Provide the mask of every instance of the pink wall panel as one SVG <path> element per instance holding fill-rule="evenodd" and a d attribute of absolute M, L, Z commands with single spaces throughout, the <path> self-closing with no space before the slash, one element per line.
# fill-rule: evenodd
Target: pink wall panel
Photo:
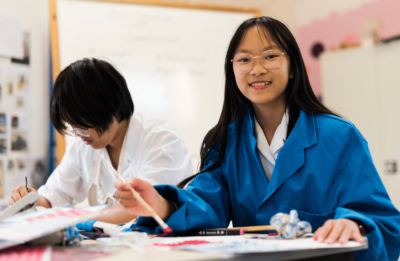
<path fill-rule="evenodd" d="M 386 38 L 400 34 L 400 0 L 377 0 L 374 2 L 368 3 L 355 10 L 351 10 L 343 14 L 333 13 L 325 19 L 321 20 L 316 20 L 305 26 L 301 26 L 297 27 L 297 40 L 303 55 L 304 60 L 309 71 L 310 82 L 317 96 L 322 96 L 321 83 L 320 66 L 319 59 L 313 57 L 311 53 L 312 46 L 318 42 L 323 43 L 326 52 L 333 48 L 338 48 L 341 43 L 347 38 L 360 39 L 361 35 L 362 29 L 367 20 L 373 17 L 377 18 L 380 23 L 380 38 Z"/>

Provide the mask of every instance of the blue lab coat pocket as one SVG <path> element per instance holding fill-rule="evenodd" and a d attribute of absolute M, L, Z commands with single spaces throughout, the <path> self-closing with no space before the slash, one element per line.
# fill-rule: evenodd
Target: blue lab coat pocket
<path fill-rule="evenodd" d="M 298 217 L 300 221 L 306 221 L 310 223 L 312 227 L 312 231 L 315 232 L 319 227 L 323 226 L 326 221 L 330 219 L 334 219 L 335 214 L 335 210 L 327 213 L 321 214 L 313 214 L 309 213 L 290 207 L 286 206 L 282 206 L 282 210 L 281 212 L 289 214 L 291 210 L 296 210 L 298 214 Z"/>

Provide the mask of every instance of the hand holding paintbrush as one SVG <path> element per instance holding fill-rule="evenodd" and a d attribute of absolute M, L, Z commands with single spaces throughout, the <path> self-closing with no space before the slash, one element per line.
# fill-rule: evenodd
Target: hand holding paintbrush
<path fill-rule="evenodd" d="M 155 219 L 157 223 L 161 226 L 165 233 L 172 233 L 173 231 L 154 210 L 148 203 L 148 202 L 153 205 L 158 206 L 159 213 L 164 213 L 163 217 L 166 218 L 170 212 L 169 208 L 169 204 L 167 200 L 160 196 L 150 183 L 137 179 L 137 181 L 143 187 L 140 194 L 129 184 L 126 181 L 100 154 L 100 157 L 102 160 L 112 171 L 123 184 L 116 182 L 115 186 L 118 190 L 117 195 L 120 199 L 120 203 L 123 205 L 136 215 L 147 216 L 149 215 Z M 145 194 L 146 202 L 143 198 L 141 194 Z"/>

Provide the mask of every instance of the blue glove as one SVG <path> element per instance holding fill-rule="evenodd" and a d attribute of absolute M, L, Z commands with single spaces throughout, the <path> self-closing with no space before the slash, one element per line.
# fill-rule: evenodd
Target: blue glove
<path fill-rule="evenodd" d="M 80 230 L 83 230 L 88 232 L 92 232 L 94 231 L 93 228 L 93 224 L 98 221 L 96 220 L 89 219 L 87 220 L 76 223 L 76 227 Z"/>

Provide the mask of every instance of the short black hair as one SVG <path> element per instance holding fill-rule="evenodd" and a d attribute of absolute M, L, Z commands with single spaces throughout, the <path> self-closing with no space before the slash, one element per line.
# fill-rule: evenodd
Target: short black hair
<path fill-rule="evenodd" d="M 120 122 L 131 117 L 134 111 L 134 105 L 124 77 L 110 64 L 105 61 L 93 58 L 86 58 L 77 61 L 68 66 L 58 75 L 53 88 L 50 99 L 50 118 L 56 130 L 62 134 L 66 134 L 66 123 L 77 126 L 87 128 L 95 128 L 97 132 L 101 135 L 108 130 L 115 118 Z"/>

